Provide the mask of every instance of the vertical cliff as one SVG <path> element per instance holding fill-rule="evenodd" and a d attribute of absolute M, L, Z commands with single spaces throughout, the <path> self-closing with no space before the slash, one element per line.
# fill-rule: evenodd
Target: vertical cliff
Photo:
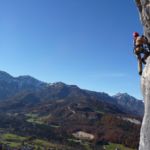
<path fill-rule="evenodd" d="M 147 64 L 144 69 L 143 74 L 141 78 L 141 85 L 144 98 L 145 108 L 144 116 L 141 129 L 140 137 L 140 141 L 139 150 L 150 150 L 150 56 L 147 60 Z"/>
<path fill-rule="evenodd" d="M 144 31 L 144 33 L 148 38 L 150 41 L 150 0 L 135 0 L 140 14 L 140 18 L 143 25 Z"/>
<path fill-rule="evenodd" d="M 146 66 L 145 66 L 141 79 L 141 85 L 143 96 L 144 96 L 145 110 L 144 116 L 141 129 L 140 138 L 139 150 L 150 150 L 150 57 L 148 57 Z M 150 43 L 150 0 L 135 0 L 136 3 L 139 11 L 141 21 L 143 26 L 144 32 L 144 33 L 147 37 Z"/>

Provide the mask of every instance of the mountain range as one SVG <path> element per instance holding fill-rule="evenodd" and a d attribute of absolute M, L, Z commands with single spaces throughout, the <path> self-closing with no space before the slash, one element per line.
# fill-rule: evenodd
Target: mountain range
<path fill-rule="evenodd" d="M 137 99 L 131 96 L 126 93 L 119 93 L 113 96 L 111 96 L 106 93 L 102 92 L 98 92 L 82 89 L 75 85 L 68 85 L 62 82 L 48 83 L 43 82 L 36 79 L 30 76 L 24 76 L 14 77 L 3 71 L 0 71 L 0 128 L 8 132 L 13 133 L 29 137 L 36 137 L 48 140 L 53 140 L 56 142 L 61 141 L 68 143 L 68 139 L 73 139 L 75 142 L 73 135 L 83 134 L 86 135 L 90 135 L 97 142 L 103 143 L 107 142 L 120 143 L 130 147 L 136 148 L 138 146 L 139 134 L 140 127 L 143 114 L 144 110 L 144 106 L 143 101 Z"/>
<path fill-rule="evenodd" d="M 135 98 L 131 96 L 126 93 L 119 93 L 113 96 L 109 96 L 107 93 L 101 92 L 97 92 L 81 89 L 78 86 L 74 85 L 68 85 L 64 83 L 60 82 L 52 83 L 46 83 L 38 80 L 30 76 L 24 76 L 14 77 L 3 71 L 0 71 L 0 101 L 3 107 L 5 103 L 5 110 L 7 106 L 10 110 L 14 107 L 14 102 L 16 106 L 18 105 L 21 107 L 25 107 L 28 104 L 33 105 L 41 103 L 46 103 L 49 101 L 60 101 L 63 99 L 72 101 L 78 102 L 79 99 L 89 101 L 89 104 L 92 103 L 92 99 L 94 101 L 104 102 L 110 105 L 110 104 L 115 108 L 116 108 L 121 111 L 132 115 L 138 115 L 142 116 L 144 111 L 144 106 L 142 101 Z M 19 103 L 25 103 L 25 105 L 20 106 L 22 105 Z M 9 107 L 8 106 L 8 102 L 9 100 L 9 105 L 13 105 Z M 18 109 L 15 107 L 16 111 Z M 4 102 L 7 101 L 7 103 Z M 20 109 L 19 107 L 17 108 Z"/>

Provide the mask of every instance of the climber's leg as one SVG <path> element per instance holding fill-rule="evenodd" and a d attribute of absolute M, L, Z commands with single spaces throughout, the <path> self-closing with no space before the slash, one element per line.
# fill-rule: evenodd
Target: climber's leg
<path fill-rule="evenodd" d="M 137 55 L 138 63 L 138 67 L 139 75 L 142 75 L 142 62 L 141 55 L 139 54 Z"/>
<path fill-rule="evenodd" d="M 134 51 L 135 54 L 137 58 L 138 64 L 138 69 L 139 75 L 142 75 L 142 64 L 141 51 L 140 47 L 137 47 Z"/>
<path fill-rule="evenodd" d="M 143 64 L 146 64 L 146 61 L 145 61 L 150 54 L 149 52 L 145 50 L 144 55 L 142 59 Z"/>

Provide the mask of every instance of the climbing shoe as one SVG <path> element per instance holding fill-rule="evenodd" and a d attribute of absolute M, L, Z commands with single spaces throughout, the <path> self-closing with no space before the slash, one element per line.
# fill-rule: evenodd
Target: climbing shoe
<path fill-rule="evenodd" d="M 144 58 L 142 58 L 142 63 L 145 64 L 146 64 L 146 62 Z"/>
<path fill-rule="evenodd" d="M 142 75 L 142 71 L 140 71 L 139 73 L 140 77 Z"/>

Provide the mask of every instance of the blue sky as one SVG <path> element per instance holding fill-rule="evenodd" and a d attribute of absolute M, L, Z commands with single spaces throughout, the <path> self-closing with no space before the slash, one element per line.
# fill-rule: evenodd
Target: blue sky
<path fill-rule="evenodd" d="M 9 73 L 14 76 L 25 75 L 30 75 L 41 80 L 52 83 L 53 82 L 61 81 L 70 84 L 75 84 L 82 88 L 102 92 L 106 92 L 112 95 L 118 92 L 126 92 L 136 97 L 141 98 L 140 81 L 137 70 L 137 62 L 132 49 L 132 31 L 139 31 L 142 35 L 142 28 L 136 7 L 133 0 L 62 0 L 1 0 L 0 5 L 0 69 Z"/>

